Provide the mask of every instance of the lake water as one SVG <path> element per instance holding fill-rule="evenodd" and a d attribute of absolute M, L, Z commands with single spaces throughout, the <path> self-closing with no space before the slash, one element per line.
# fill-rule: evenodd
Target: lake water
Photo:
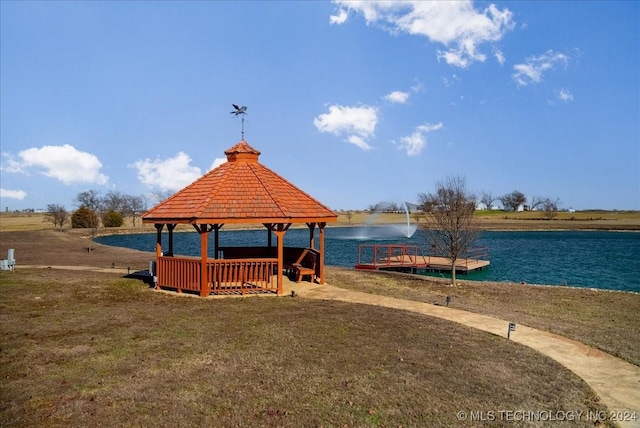
<path fill-rule="evenodd" d="M 459 279 L 486 281 L 524 282 L 532 284 L 564 285 L 640 292 L 640 233 L 629 232 L 577 231 L 537 231 L 507 232 L 489 231 L 482 234 L 476 245 L 488 247 L 491 264 L 487 269 L 466 275 L 458 275 Z M 401 236 L 401 225 L 386 227 L 329 227 L 325 228 L 326 265 L 353 267 L 357 262 L 359 244 L 401 243 L 428 247 L 424 234 L 418 229 L 411 238 Z M 97 238 L 99 243 L 155 252 L 156 233 L 115 235 Z M 268 231 L 264 230 L 220 231 L 220 246 L 266 246 Z M 198 234 L 194 232 L 174 234 L 174 253 L 178 255 L 199 256 L 200 243 Z M 308 229 L 290 229 L 285 236 L 285 245 L 303 247 L 308 245 Z M 165 233 L 162 240 L 165 250 L 169 242 Z M 212 256 L 213 249 L 212 232 L 209 247 Z"/>

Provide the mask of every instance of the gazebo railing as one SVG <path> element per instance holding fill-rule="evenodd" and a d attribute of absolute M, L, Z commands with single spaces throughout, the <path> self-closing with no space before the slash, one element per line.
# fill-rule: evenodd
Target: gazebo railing
<path fill-rule="evenodd" d="M 273 275 L 277 267 L 277 259 L 271 258 L 251 258 L 249 259 L 210 259 L 206 262 L 207 266 L 207 275 L 206 282 L 212 294 L 242 294 L 260 292 L 277 292 L 277 286 Z M 175 257 L 160 257 L 158 261 L 157 272 L 158 287 L 174 288 L 180 291 L 201 292 L 201 260 L 197 258 Z"/>

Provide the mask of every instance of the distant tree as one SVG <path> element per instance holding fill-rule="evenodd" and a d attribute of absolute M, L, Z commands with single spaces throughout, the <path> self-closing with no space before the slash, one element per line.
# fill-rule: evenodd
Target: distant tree
<path fill-rule="evenodd" d="M 89 190 L 81 192 L 77 195 L 75 199 L 78 204 L 78 207 L 85 207 L 90 210 L 94 212 L 94 213 L 100 211 L 102 204 L 102 198 L 100 198 L 100 192 L 96 190 Z"/>
<path fill-rule="evenodd" d="M 374 205 L 370 205 L 368 209 L 368 211 L 373 212 L 390 212 L 403 210 L 395 202 L 381 201 Z"/>
<path fill-rule="evenodd" d="M 512 211 L 516 211 L 520 205 L 526 204 L 526 196 L 521 192 L 515 190 L 512 192 L 504 195 L 499 198 L 505 210 Z"/>
<path fill-rule="evenodd" d="M 551 220 L 557 216 L 560 203 L 559 199 L 557 198 L 554 200 L 547 198 L 541 203 L 541 208 L 544 212 L 547 219 Z"/>
<path fill-rule="evenodd" d="M 153 193 L 149 196 L 150 201 L 151 201 L 154 205 L 159 203 L 169 198 L 169 197 L 173 195 L 173 192 L 169 191 L 158 191 Z"/>
<path fill-rule="evenodd" d="M 433 205 L 434 201 L 431 197 L 431 194 L 427 193 L 419 193 L 418 196 L 418 200 L 420 201 L 419 205 L 419 209 L 425 213 L 431 213 L 434 207 Z"/>
<path fill-rule="evenodd" d="M 61 232 L 64 225 L 69 218 L 69 214 L 63 206 L 58 204 L 47 204 L 47 211 L 45 215 L 48 220 L 53 223 L 55 230 L 59 225 Z"/>
<path fill-rule="evenodd" d="M 146 201 L 144 196 L 133 196 L 129 195 L 126 202 L 124 215 L 131 217 L 133 226 L 136 227 L 136 220 L 146 209 Z"/>
<path fill-rule="evenodd" d="M 452 285 L 456 286 L 455 264 L 458 259 L 471 248 L 480 235 L 479 219 L 473 215 L 477 202 L 475 196 L 467 190 L 464 178 L 457 176 L 448 178 L 442 182 L 438 182 L 434 193 L 420 194 L 419 197 L 422 205 L 430 207 L 429 214 L 425 217 L 426 221 L 420 227 L 425 230 L 431 245 L 440 251 L 451 261 L 452 275 Z"/>
<path fill-rule="evenodd" d="M 116 227 L 120 227 L 123 225 L 124 221 L 122 214 L 113 210 L 108 210 L 110 211 L 105 212 L 102 218 L 102 223 L 105 228 Z"/>
<path fill-rule="evenodd" d="M 113 211 L 122 214 L 124 214 L 129 196 L 121 192 L 117 191 L 109 191 L 101 200 L 100 207 L 104 212 Z"/>
<path fill-rule="evenodd" d="M 96 224 L 99 224 L 99 219 L 97 213 L 93 210 L 85 206 L 82 206 L 75 211 L 74 211 L 71 217 L 71 222 L 72 228 L 90 228 L 95 227 Z"/>
<path fill-rule="evenodd" d="M 548 198 L 544 198 L 539 196 L 536 196 L 532 197 L 528 206 L 531 211 L 535 210 L 539 207 L 541 207 Z"/>
<path fill-rule="evenodd" d="M 481 197 L 480 202 L 485 205 L 486 209 L 491 209 L 493 203 L 496 199 L 491 193 L 487 192 L 483 192 Z"/>
<path fill-rule="evenodd" d="M 348 223 L 351 224 L 351 221 L 353 216 L 353 212 L 351 211 L 346 211 L 346 213 L 345 214 L 348 220 Z"/>
<path fill-rule="evenodd" d="M 71 215 L 72 228 L 85 228 L 89 229 L 89 240 L 90 244 L 88 249 L 90 253 L 92 250 L 92 239 L 96 236 L 98 228 L 100 223 L 99 218 L 96 212 L 92 210 L 85 206 L 81 206 Z"/>

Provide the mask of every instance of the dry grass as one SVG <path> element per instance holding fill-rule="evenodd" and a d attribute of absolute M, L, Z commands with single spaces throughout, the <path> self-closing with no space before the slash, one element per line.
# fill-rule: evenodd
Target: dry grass
<path fill-rule="evenodd" d="M 542 212 L 514 212 L 492 211 L 477 211 L 476 213 L 481 219 L 481 224 L 484 229 L 491 230 L 544 230 L 548 229 L 563 230 L 588 229 L 605 230 L 640 230 L 640 211 L 599 211 L 595 210 L 570 213 L 561 211 L 554 220 L 546 220 Z M 42 213 L 24 213 L 0 212 L 0 231 L 52 230 L 53 226 Z M 358 211 L 352 211 L 350 220 L 345 212 L 339 212 L 336 226 L 343 226 L 367 224 L 373 221 L 377 223 L 406 223 L 406 214 L 379 213 L 373 216 L 368 212 Z M 152 224 L 141 224 L 139 218 L 134 227 L 130 218 L 125 218 L 125 223 L 121 228 L 100 229 L 99 233 L 127 233 L 156 232 Z M 224 229 L 245 228 L 248 225 L 239 225 L 227 224 Z M 194 230 L 188 225 L 179 225 L 176 230 Z M 411 214 L 411 222 L 421 221 Z M 76 233 L 88 233 L 85 231 L 76 231 Z M 69 225 L 64 226 L 69 232 Z"/>
<path fill-rule="evenodd" d="M 122 279 L 119 275 L 52 269 L 20 269 L 20 265 L 74 265 L 144 269 L 153 254 L 96 244 L 91 254 L 81 233 L 45 231 L 1 232 L 0 255 L 15 247 L 19 270 L 0 273 L 0 377 L 0 426 L 189 426 L 193 425 L 300 426 L 458 426 L 457 410 L 594 410 L 603 408 L 589 388 L 565 368 L 527 348 L 490 335 L 438 319 L 381 308 L 289 298 L 271 299 L 206 300 L 174 297 L 152 292 L 139 281 Z M 639 365 L 640 303 L 636 294 L 506 284 L 466 283 L 455 290 L 436 280 L 393 274 L 373 274 L 328 267 L 328 282 L 334 285 L 443 305 L 446 294 L 454 296 L 450 305 L 553 331 L 590 343 Z M 496 426 L 515 424 L 497 421 Z"/>
<path fill-rule="evenodd" d="M 115 275 L 68 271 L 61 278 L 58 270 L 44 269 L 0 273 L 0 333 L 3 339 L 0 354 L 0 426 L 440 426 L 458 426 L 457 411 L 521 410 L 540 411 L 592 411 L 604 409 L 588 386 L 562 366 L 522 345 L 446 321 L 384 308 L 292 298 L 258 298 L 209 300 L 177 297 L 151 291 L 139 281 L 123 279 Z M 511 422 L 499 421 L 494 426 L 518 426 Z M 580 426 L 566 421 L 557 426 Z M 582 426 L 593 426 L 584 420 Z"/>
<path fill-rule="evenodd" d="M 640 366 L 640 293 L 622 292 L 554 286 L 535 286 L 505 283 L 462 281 L 454 288 L 449 285 L 450 281 L 415 275 L 379 272 L 360 272 L 344 268 L 328 267 L 326 281 L 337 286 L 371 293 L 436 304 L 444 304 L 447 295 L 451 296 L 451 307 L 488 315 L 556 333 L 596 347 Z"/>

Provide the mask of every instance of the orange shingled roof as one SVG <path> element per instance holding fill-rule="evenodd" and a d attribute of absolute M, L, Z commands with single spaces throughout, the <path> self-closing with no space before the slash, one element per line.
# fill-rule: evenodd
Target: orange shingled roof
<path fill-rule="evenodd" d="M 142 218 L 144 223 L 190 223 L 209 224 L 232 223 L 285 223 L 308 222 L 332 222 L 337 220 L 337 214 L 285 179 L 258 162 L 259 152 L 242 139 L 238 144 L 225 151 L 228 161 L 220 166 L 210 171 L 191 184 L 143 214 Z"/>

